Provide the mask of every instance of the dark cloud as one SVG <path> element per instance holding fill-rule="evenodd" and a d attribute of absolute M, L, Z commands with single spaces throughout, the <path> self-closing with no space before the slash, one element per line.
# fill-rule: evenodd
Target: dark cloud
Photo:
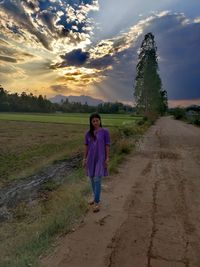
<path fill-rule="evenodd" d="M 100 58 L 90 60 L 88 63 L 87 65 L 86 63 L 86 67 L 99 69 L 103 69 L 109 66 L 112 66 L 114 64 L 114 60 L 113 56 L 112 56 L 108 54 L 109 55 L 106 55 Z"/>
<path fill-rule="evenodd" d="M 160 74 L 165 88 L 168 92 L 169 99 L 189 99 L 200 98 L 200 90 L 198 89 L 200 85 L 200 70 L 199 66 L 200 62 L 200 23 L 195 23 L 187 21 L 183 15 L 168 15 L 154 21 L 147 29 L 154 33 L 158 49 L 158 54 L 160 57 L 159 63 L 160 69 Z"/>
<path fill-rule="evenodd" d="M 84 52 L 80 49 L 76 49 L 70 52 L 60 56 L 63 60 L 63 62 L 62 63 L 58 63 L 54 65 L 53 65 L 50 67 L 54 69 L 57 68 L 61 68 L 69 66 L 80 66 L 84 64 L 87 60 L 89 58 L 89 54 L 88 52 Z"/>
<path fill-rule="evenodd" d="M 32 10 L 35 10 L 36 8 L 36 6 L 34 2 L 30 1 L 24 1 L 24 3 L 26 6 L 27 7 Z"/>
<path fill-rule="evenodd" d="M 109 54 L 107 54 L 101 57 L 94 59 L 90 59 L 90 53 L 88 52 L 84 52 L 80 49 L 76 49 L 64 55 L 59 56 L 63 59 L 63 62 L 52 65 L 51 68 L 55 69 L 57 68 L 61 68 L 69 66 L 79 66 L 84 65 L 84 67 L 89 68 L 94 68 L 103 70 L 109 66 L 111 66 L 114 64 L 115 60 L 114 56 L 112 56 Z"/>
<path fill-rule="evenodd" d="M 17 63 L 17 62 L 16 58 L 14 58 L 6 56 L 1 56 L 0 54 L 0 61 L 4 61 L 8 62 Z"/>
<path fill-rule="evenodd" d="M 89 53 L 88 52 L 84 52 L 80 49 L 75 49 L 77 50 L 74 50 L 68 53 L 63 56 L 60 57 L 65 60 L 68 65 L 75 66 L 79 66 L 84 64 L 89 57 Z"/>

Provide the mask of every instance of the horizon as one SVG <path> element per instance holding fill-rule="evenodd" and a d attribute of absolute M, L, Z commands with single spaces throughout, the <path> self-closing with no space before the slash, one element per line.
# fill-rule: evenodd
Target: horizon
<path fill-rule="evenodd" d="M 199 73 L 200 65 L 200 56 L 196 52 L 200 47 L 200 15 L 200 4 L 193 0 L 189 3 L 185 0 L 169 0 L 164 3 L 156 3 L 152 0 L 142 2 L 138 0 L 133 1 L 129 0 L 124 3 L 118 0 L 84 0 L 79 5 L 77 1 L 58 1 L 44 0 L 16 2 L 12 0 L 0 1 L 0 9 L 1 31 L 0 36 L 0 78 L 2 87 L 12 93 L 16 92 L 20 94 L 22 92 L 45 95 L 50 98 L 58 94 L 79 96 L 84 95 L 101 99 L 103 101 L 129 103 L 133 103 L 133 88 L 137 61 L 138 51 L 145 34 L 150 31 L 154 34 L 157 48 L 159 72 L 163 85 L 168 94 L 168 102 L 170 107 L 177 106 L 188 106 L 194 104 L 200 105 L 200 77 Z"/>

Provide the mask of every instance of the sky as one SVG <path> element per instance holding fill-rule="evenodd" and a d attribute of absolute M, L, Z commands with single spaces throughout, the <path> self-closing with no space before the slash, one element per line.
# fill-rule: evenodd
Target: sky
<path fill-rule="evenodd" d="M 161 1 L 149 0 L 28 0 L 0 0 L 0 83 L 8 92 L 21 94 L 22 92 L 45 95 L 49 98 L 58 95 L 86 95 L 106 101 L 118 101 L 130 104 L 134 103 L 133 93 L 139 49 L 145 34 L 149 32 L 153 33 L 157 47 L 159 71 L 163 86 L 168 94 L 169 106 L 200 104 L 200 0 L 165 0 Z"/>

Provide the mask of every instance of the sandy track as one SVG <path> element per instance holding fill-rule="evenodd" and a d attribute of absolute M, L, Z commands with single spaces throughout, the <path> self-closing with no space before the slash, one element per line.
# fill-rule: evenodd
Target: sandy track
<path fill-rule="evenodd" d="M 200 128 L 167 118 L 161 118 L 149 130 L 139 147 L 137 152 L 132 154 L 128 160 L 122 165 L 118 175 L 105 180 L 102 197 L 103 201 L 101 213 L 95 214 L 88 212 L 82 225 L 74 232 L 59 239 L 53 252 L 42 258 L 41 266 L 78 267 L 102 266 L 137 267 L 200 267 Z"/>

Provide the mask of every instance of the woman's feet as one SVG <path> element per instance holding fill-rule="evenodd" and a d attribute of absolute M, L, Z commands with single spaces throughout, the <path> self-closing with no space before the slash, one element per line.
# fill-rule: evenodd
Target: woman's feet
<path fill-rule="evenodd" d="M 88 202 L 89 205 L 92 206 L 93 210 L 93 212 L 99 212 L 100 210 L 100 201 L 99 203 L 95 203 L 94 199 L 90 199 Z"/>
<path fill-rule="evenodd" d="M 94 214 L 95 212 L 99 212 L 100 211 L 100 207 L 99 203 L 94 203 L 93 210 Z"/>

